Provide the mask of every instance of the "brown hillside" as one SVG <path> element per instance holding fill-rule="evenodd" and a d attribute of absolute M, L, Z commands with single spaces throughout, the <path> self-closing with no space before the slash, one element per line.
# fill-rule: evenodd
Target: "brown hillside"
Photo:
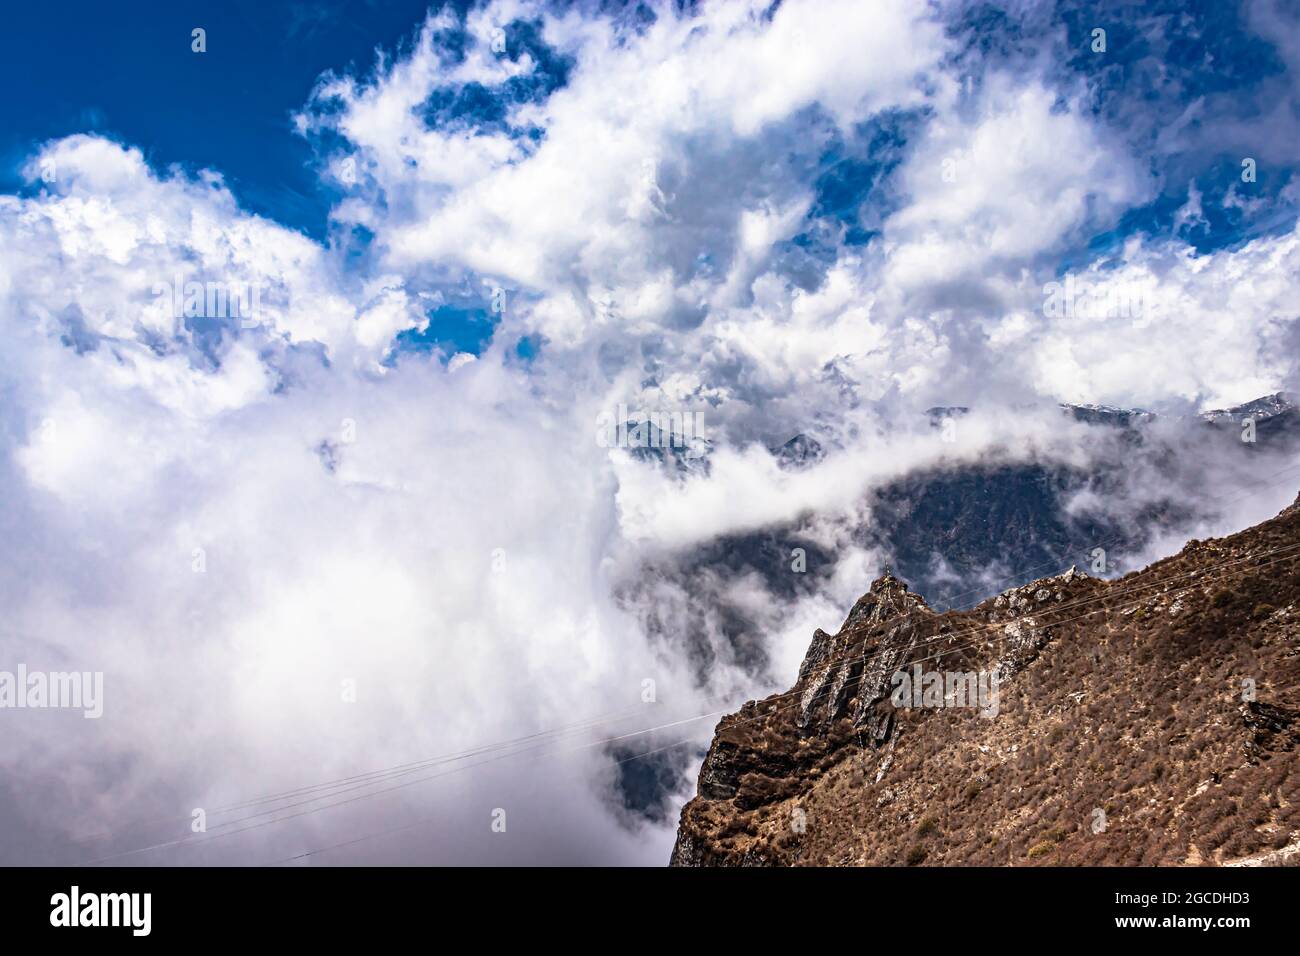
<path fill-rule="evenodd" d="M 836 636 L 817 630 L 792 691 L 746 706 L 721 721 L 699 775 L 698 795 L 683 808 L 673 865 L 1209 864 L 1231 862 L 1300 862 L 1300 760 L 1300 500 L 1277 517 L 1232 537 L 1188 544 L 1181 553 L 1117 580 L 1103 581 L 1072 571 L 1005 592 L 967 612 L 934 613 L 896 577 L 884 576 L 857 602 Z M 968 707 L 894 706 L 892 676 L 918 665 L 925 671 L 999 676 L 996 716 Z"/>

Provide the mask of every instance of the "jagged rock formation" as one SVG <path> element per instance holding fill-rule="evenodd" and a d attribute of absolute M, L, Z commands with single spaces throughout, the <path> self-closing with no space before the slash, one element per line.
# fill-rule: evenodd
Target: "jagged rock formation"
<path fill-rule="evenodd" d="M 1150 548 L 1157 539 L 1187 537 L 1216 504 L 1187 495 L 1188 475 L 1204 457 L 1223 461 L 1259 459 L 1259 472 L 1275 472 L 1300 454 L 1300 410 L 1284 396 L 1275 394 L 1235 408 L 1188 419 L 1170 436 L 1152 428 L 1154 416 L 1141 410 L 1069 405 L 1060 412 L 1093 424 L 1095 456 L 1086 468 L 1048 460 L 974 462 L 954 467 L 944 464 L 905 473 L 866 494 L 855 511 L 841 515 L 811 514 L 770 526 L 725 535 L 672 552 L 652 554 L 619 588 L 619 599 L 641 617 L 647 633 L 667 636 L 705 687 L 717 667 L 737 667 L 751 675 L 770 675 L 767 637 L 773 625 L 757 603 L 736 595 L 751 594 L 751 587 L 732 589 L 731 583 L 748 579 L 766 590 L 773 608 L 829 589 L 840 557 L 825 535 L 826 525 L 841 521 L 851 544 L 889 559 L 900 576 L 936 610 L 969 609 L 991 590 L 1074 564 L 1091 569 L 1098 545 L 1106 549 L 1105 577 L 1130 570 L 1132 557 Z M 666 751 L 660 755 L 619 764 L 619 789 L 626 805 L 657 820 L 676 812 L 676 795 L 693 770 L 682 751 Z M 806 434 L 770 449 L 781 468 L 793 472 L 813 468 L 838 449 Z M 707 471 L 708 457 L 674 464 L 672 445 L 660 464 L 689 481 L 692 468 Z M 955 406 L 926 410 L 935 426 L 965 413 Z M 1091 506 L 1087 502 L 1125 502 L 1138 497 L 1148 502 L 1138 511 Z M 1257 444 L 1242 442 L 1242 421 L 1248 414 L 1256 420 Z M 807 573 L 792 573 L 793 551 L 801 549 Z M 660 449 L 634 450 L 649 462 Z M 1134 495 L 1134 482 L 1157 493 Z"/>
<path fill-rule="evenodd" d="M 1179 554 L 1117 580 L 1101 581 L 1074 570 L 1005 592 L 967 611 L 937 613 L 892 574 L 874 581 L 835 635 L 816 631 L 793 688 L 722 719 L 699 773 L 698 795 L 683 808 L 673 865 L 1178 864 L 1300 861 L 1300 759 L 1300 500 L 1276 518 L 1229 538 L 1189 543 Z M 976 708 L 951 675 L 974 675 L 994 690 L 995 706 Z M 926 676 L 926 697 L 899 695 L 900 675 L 942 675 L 938 687 Z"/>

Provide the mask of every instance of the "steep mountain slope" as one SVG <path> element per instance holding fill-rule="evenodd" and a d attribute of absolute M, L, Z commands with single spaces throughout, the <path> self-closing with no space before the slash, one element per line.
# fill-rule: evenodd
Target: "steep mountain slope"
<path fill-rule="evenodd" d="M 1005 592 L 967 611 L 934 612 L 900 580 L 888 574 L 872 584 L 834 636 L 817 630 L 792 691 L 746 706 L 720 723 L 699 775 L 698 794 L 683 810 L 672 861 L 674 865 L 1183 864 L 1295 860 L 1300 824 L 1300 499 L 1276 518 L 1228 538 L 1189 543 L 1181 553 L 1117 580 L 1103 581 L 1072 571 Z M 905 673 L 925 694 L 900 695 Z M 948 679 L 934 694 L 931 673 Z M 966 688 L 952 676 L 965 674 L 975 682 Z"/>

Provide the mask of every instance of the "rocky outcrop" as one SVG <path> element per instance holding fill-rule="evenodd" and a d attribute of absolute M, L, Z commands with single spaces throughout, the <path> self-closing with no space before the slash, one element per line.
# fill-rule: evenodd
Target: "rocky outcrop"
<path fill-rule="evenodd" d="M 698 795 L 683 808 L 673 865 L 1126 863 L 1169 864 L 1253 858 L 1291 844 L 1300 833 L 1300 615 L 1300 510 L 1293 506 L 1271 521 L 1227 539 L 1191 543 L 1178 555 L 1118 580 L 1100 581 L 1074 569 L 1001 593 L 968 611 L 937 613 L 895 576 L 886 573 L 855 603 L 837 633 L 816 630 L 791 690 L 745 706 L 720 722 L 699 774 Z"/>

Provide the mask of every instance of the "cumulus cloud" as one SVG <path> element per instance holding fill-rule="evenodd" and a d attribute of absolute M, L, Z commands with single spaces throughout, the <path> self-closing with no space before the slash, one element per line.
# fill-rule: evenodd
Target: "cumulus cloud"
<path fill-rule="evenodd" d="M 787 685 L 814 626 L 832 629 L 890 551 L 870 537 L 874 492 L 907 475 L 1000 461 L 1086 470 L 1129 454 L 1055 408 L 1058 401 L 1151 405 L 1178 416 L 1287 387 L 1295 377 L 1296 233 L 1285 229 L 1206 253 L 1176 233 L 1127 237 L 1118 249 L 1090 249 L 1163 185 L 1082 84 L 1031 58 L 1023 70 L 970 53 L 956 4 L 723 3 L 638 21 L 512 1 L 429 16 L 409 49 L 361 75 L 324 74 L 296 123 L 321 151 L 321 176 L 342 190 L 327 244 L 243 211 L 218 172 L 152 168 L 132 145 L 72 134 L 33 151 L 23 192 L 0 198 L 0 314 L 7 355 L 0 377 L 0 464 L 6 489 L 3 656 L 35 667 L 104 670 L 107 702 L 100 722 L 26 713 L 0 750 L 9 779 L 3 812 L 30 824 L 8 852 L 21 862 L 76 861 L 190 837 L 189 812 L 512 739 L 520 743 L 385 780 L 418 784 L 238 835 L 118 859 L 259 863 L 338 845 L 325 860 L 662 863 L 671 844 L 673 812 L 638 816 L 622 759 L 666 747 L 675 782 L 654 799 L 681 800 L 712 712 Z M 592 440 L 597 421 L 618 407 L 702 414 L 712 449 L 705 467 L 682 471 Z M 780 583 L 746 565 L 691 563 L 712 547 L 769 530 L 782 560 L 794 541 L 833 557 L 815 583 Z M 451 298 L 479 300 L 496 327 L 482 353 L 404 350 Z M 1172 426 L 1135 457 L 1122 495 L 1071 504 L 1129 519 L 1170 493 L 1160 456 L 1186 434 Z M 1246 485 L 1268 455 L 1245 465 L 1206 439 L 1175 478 L 1178 492 Z M 1269 496 L 1239 508 L 1200 502 L 1193 526 L 1203 534 L 1267 514 Z M 808 469 L 784 468 L 768 449 L 799 431 L 816 436 L 828 453 Z M 863 189 L 828 213 L 826 174 L 858 149 Z M 956 403 L 976 406 L 946 443 L 923 410 Z M 994 584 L 991 569 L 956 568 L 936 554 L 938 577 Z M 1071 280 L 1091 295 L 1055 310 L 1044 287 Z M 213 291 L 244 305 L 212 314 Z"/>

